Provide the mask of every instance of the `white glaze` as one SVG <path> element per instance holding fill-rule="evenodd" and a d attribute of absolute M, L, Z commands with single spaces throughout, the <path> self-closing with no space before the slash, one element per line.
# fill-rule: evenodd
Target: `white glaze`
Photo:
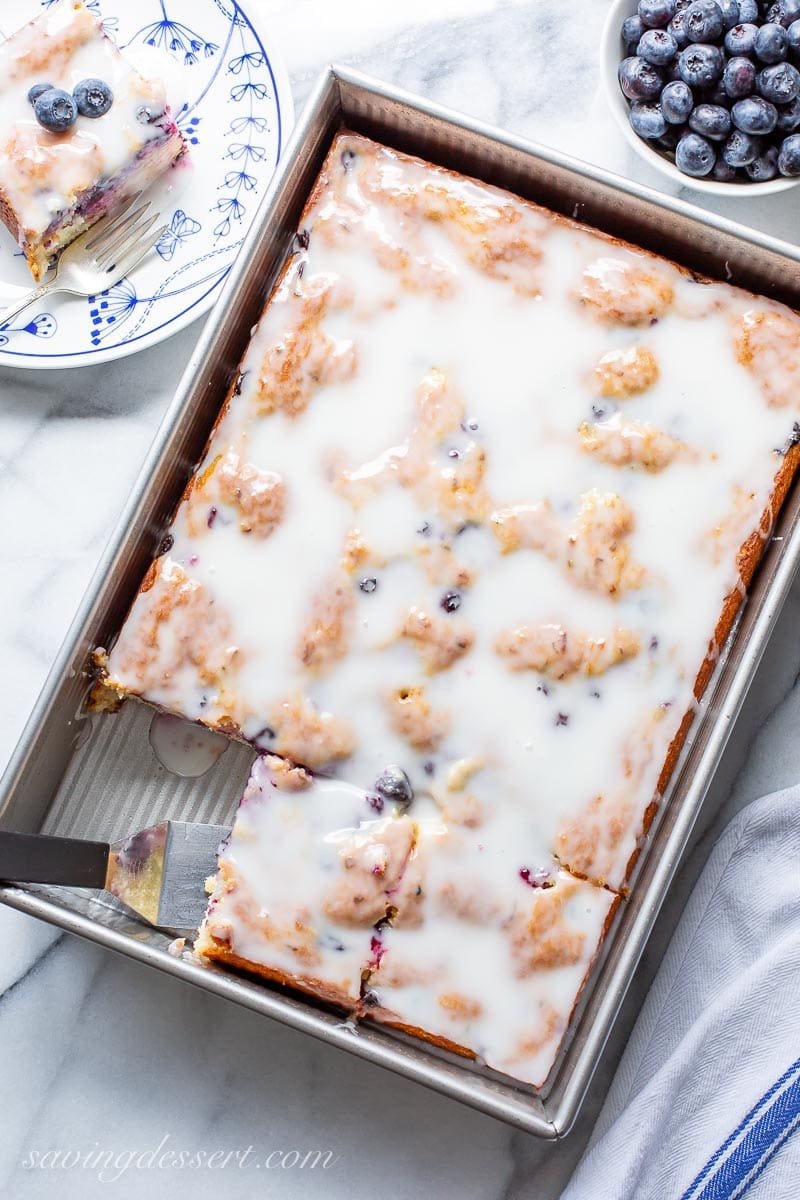
<path fill-rule="evenodd" d="M 438 175 L 448 194 L 520 212 L 520 225 L 543 255 L 533 274 L 542 295 L 528 296 L 472 267 L 439 222 L 411 221 L 410 232 L 392 227 L 396 207 L 373 197 L 365 218 L 444 264 L 439 274 L 455 281 L 446 296 L 399 289 L 397 273 L 378 266 L 360 226 L 342 249 L 326 245 L 313 226 L 337 208 L 329 193 L 306 218 L 312 242 L 291 270 L 247 351 L 243 388 L 215 435 L 204 468 L 227 446 L 264 471 L 279 472 L 286 484 L 287 514 L 268 540 L 242 536 L 237 512 L 210 494 L 182 507 L 173 528 L 175 542 L 162 570 L 165 580 L 179 565 L 213 602 L 214 627 L 201 623 L 222 672 L 203 683 L 197 663 L 180 651 L 177 622 L 162 621 L 158 634 L 161 658 L 143 675 L 136 660 L 138 628 L 160 598 L 162 583 L 140 596 L 110 660 L 110 681 L 212 725 L 227 716 L 250 737 L 275 721 L 275 702 L 299 692 L 352 725 L 357 749 L 337 772 L 367 788 L 387 761 L 404 764 L 417 788 L 441 796 L 447 764 L 477 753 L 488 766 L 471 784 L 485 807 L 506 806 L 530 822 L 529 847 L 539 861 L 556 852 L 566 857 L 595 795 L 604 796 L 602 828 L 585 827 L 597 850 L 588 872 L 620 884 L 667 750 L 686 709 L 724 598 L 737 585 L 736 551 L 765 508 L 796 409 L 767 406 L 755 378 L 734 359 L 732 319 L 750 308 L 780 309 L 725 285 L 700 286 L 657 259 L 605 242 L 580 227 L 552 221 L 491 189 Z M 358 468 L 405 444 L 415 423 L 415 391 L 432 367 L 444 372 L 478 431 L 455 431 L 434 454 L 432 472 L 449 469 L 445 450 L 480 439 L 488 454 L 485 484 L 494 509 L 549 501 L 555 535 L 553 554 L 523 549 L 501 555 L 489 521 L 453 537 L 453 521 L 419 504 L 409 489 L 391 483 L 355 509 L 331 484 L 331 466 Z M 253 395 L 264 353 L 297 318 L 298 306 L 324 273 L 355 295 L 323 320 L 325 333 L 340 346 L 353 341 L 359 361 L 353 378 L 318 387 L 302 416 L 255 416 Z M 607 351 L 641 343 L 652 349 L 661 371 L 654 387 L 616 403 L 627 421 L 650 421 L 689 449 L 659 473 L 611 465 L 581 450 L 577 429 L 600 403 L 593 367 Z M 621 495 L 633 513 L 629 560 L 644 571 L 640 585 L 615 597 L 571 584 L 563 559 L 580 496 L 593 489 Z M 559 682 L 509 668 L 493 649 L 501 632 L 548 621 L 595 639 L 622 627 L 639 637 L 643 651 L 595 680 L 578 673 Z M 474 647 L 447 670 L 427 675 L 414 645 L 396 635 L 411 604 L 439 618 L 443 585 L 430 583 L 418 554 L 448 532 L 455 556 L 475 574 L 456 615 L 474 634 Z M 348 655 L 319 675 L 303 669 L 296 646 L 316 595 L 335 576 L 348 531 L 360 529 L 374 558 L 355 573 L 380 580 L 371 595 L 355 587 Z M 675 304 L 654 326 L 634 327 L 600 323 L 574 300 L 586 265 L 609 259 L 655 270 L 675 288 Z M 437 753 L 415 751 L 390 727 L 383 698 L 392 689 L 423 685 L 432 708 L 448 713 L 451 731 Z M 428 176 L 428 168 L 382 153 L 391 175 L 418 187 Z M 358 172 L 340 170 L 341 140 L 332 158 L 338 191 L 355 197 L 345 216 L 358 210 Z M 714 525 L 731 522 L 722 556 L 710 553 Z M 623 823 L 625 835 L 603 846 L 610 814 Z M 644 740 L 647 748 L 625 777 L 621 766 Z M 167 676 L 159 665 L 169 645 L 178 655 Z M 733 502 L 737 485 L 753 497 L 738 513 Z M 421 768 L 430 758 L 437 763 L 432 779 Z M 427 519 L 434 528 L 427 538 L 416 533 Z M 263 748 L 285 749 L 280 735 Z M 212 499 L 217 517 L 206 525 Z"/>
<path fill-rule="evenodd" d="M 239 957 L 300 981 L 318 980 L 354 1004 L 360 996 L 362 971 L 370 964 L 374 922 L 385 917 L 391 888 L 399 878 L 411 847 L 412 827 L 409 819 L 388 809 L 378 816 L 364 792 L 336 780 L 319 780 L 300 791 L 282 790 L 279 777 L 263 756 L 255 763 L 229 839 L 220 855 L 220 869 L 207 917 L 195 948 L 201 951 L 217 941 Z M 369 917 L 360 917 L 358 898 L 375 885 L 368 901 L 375 909 Z"/>
<path fill-rule="evenodd" d="M 243 363 L 243 377 L 172 528 L 174 543 L 148 590 L 140 594 L 109 660 L 109 683 L 210 724 L 238 728 L 259 745 L 369 790 L 387 762 L 404 766 L 418 795 L 413 815 L 433 803 L 458 862 L 493 863 L 475 889 L 498 895 L 508 913 L 528 897 L 519 869 L 563 865 L 613 887 L 622 886 L 669 748 L 684 715 L 726 597 L 740 586 L 736 554 L 767 506 L 798 407 L 790 388 L 800 337 L 799 320 L 782 307 L 722 284 L 699 284 L 667 263 L 477 185 L 345 135 L 330 152 L 328 178 L 303 220 L 311 240 L 297 255 L 258 327 Z M 378 978 L 378 1000 L 405 1021 L 457 1041 L 458 1022 L 440 1007 L 435 989 L 385 984 L 392 960 L 419 960 L 480 1004 L 482 1016 L 462 1031 L 468 1044 L 499 1068 L 540 1082 L 553 1058 L 611 902 L 607 891 L 563 886 L 586 942 L 573 962 L 516 982 L 502 923 L 482 928 L 441 915 L 434 901 L 419 931 L 393 927 Z M 635 346 L 653 353 L 658 370 L 645 389 L 607 400 L 595 368 L 605 355 Z M 742 317 L 750 311 L 778 316 L 780 328 L 768 387 L 736 358 Z M 522 670 L 497 650 L 525 628 L 557 627 L 550 665 Z M 386 697 L 420 695 L 431 709 L 429 744 L 392 719 Z M 596 677 L 581 669 L 587 649 L 613 636 L 638 650 Z M 483 452 L 486 471 L 454 508 L 448 482 Z M 366 560 L 347 572 L 341 565 L 354 529 L 367 546 Z M 427 620 L 452 659 L 447 667 L 416 634 Z M 463 571 L 459 611 L 443 613 L 440 600 Z M 612 463 L 586 445 L 585 424 L 592 439 L 610 439 Z M 225 473 L 232 462 L 248 465 L 238 493 Z M 292 707 L 320 727 L 302 730 L 288 718 Z M 478 956 L 468 951 L 477 936 L 488 943 Z M 449 853 L 430 872 L 449 872 Z M 525 1026 L 527 1005 L 540 1015 Z"/>
<path fill-rule="evenodd" d="M 540 1086 L 549 1072 L 614 899 L 609 892 L 525 858 L 513 823 L 477 833 L 449 828 L 442 820 L 428 819 L 420 823 L 415 860 L 407 871 L 408 880 L 424 889 L 420 906 L 406 896 L 399 900 L 396 921 L 380 935 L 383 949 L 378 970 L 369 978 L 370 999 L 386 1011 L 388 1017 L 470 1049 L 489 1066 Z M 543 913 L 537 933 L 524 936 L 524 922 Z M 538 872 L 548 886 L 532 887 L 519 875 L 522 868 L 536 881 Z M 405 921 L 407 904 L 411 904 L 414 916 Z"/>
<path fill-rule="evenodd" d="M 149 741 L 155 756 L 166 769 L 177 775 L 187 778 L 195 778 L 205 774 L 228 748 L 229 742 L 223 735 L 169 713 L 155 713 L 149 731 Z"/>
<path fill-rule="evenodd" d="M 71 0 L 61 0 L 0 45 L 0 139 L 3 162 L 1 188 L 22 230 L 30 236 L 44 233 L 55 216 L 72 206 L 77 194 L 96 183 L 117 176 L 151 139 L 164 140 L 163 122 L 143 123 L 136 116 L 143 104 L 162 111 L 166 102 L 163 84 L 156 78 L 145 78 L 126 61 L 103 31 L 99 19 L 82 5 Z M 34 83 L 46 82 L 70 92 L 79 81 L 91 77 L 101 78 L 111 86 L 114 97 L 110 110 L 100 118 L 79 117 L 65 134 L 51 134 L 38 124 L 26 94 Z"/>

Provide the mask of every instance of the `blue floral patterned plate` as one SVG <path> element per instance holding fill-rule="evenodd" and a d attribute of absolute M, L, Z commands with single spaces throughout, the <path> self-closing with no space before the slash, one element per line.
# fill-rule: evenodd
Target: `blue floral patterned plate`
<path fill-rule="evenodd" d="M 171 106 L 189 146 L 189 162 L 170 171 L 148 194 L 160 208 L 168 228 L 153 252 L 127 277 L 105 293 L 87 298 L 55 294 L 20 315 L 12 328 L 0 331 L 0 364 L 36 368 L 62 368 L 112 360 L 149 347 L 176 332 L 207 310 L 216 298 L 282 152 L 293 123 L 292 93 L 282 64 L 259 21 L 231 0 L 84 0 L 102 17 L 105 29 L 132 62 L 144 72 L 164 77 Z M 0 307 L 34 286 L 24 260 L 10 234 L 0 224 Z M 0 28 L 4 37 L 39 10 L 35 0 L 26 5 L 0 5 Z M 55 0 L 39 0 L 44 8 Z"/>

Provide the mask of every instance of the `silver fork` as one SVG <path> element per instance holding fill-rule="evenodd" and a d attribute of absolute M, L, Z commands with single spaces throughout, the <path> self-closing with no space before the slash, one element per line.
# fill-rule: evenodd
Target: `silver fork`
<path fill-rule="evenodd" d="M 6 328 L 21 312 L 51 292 L 63 291 L 86 296 L 97 294 L 114 285 L 134 268 L 155 244 L 169 226 L 163 225 L 152 231 L 161 214 L 152 211 L 151 202 L 139 203 L 141 196 L 139 192 L 116 215 L 103 217 L 64 249 L 57 260 L 53 277 L 27 294 L 13 307 L 0 312 L 0 329 Z"/>

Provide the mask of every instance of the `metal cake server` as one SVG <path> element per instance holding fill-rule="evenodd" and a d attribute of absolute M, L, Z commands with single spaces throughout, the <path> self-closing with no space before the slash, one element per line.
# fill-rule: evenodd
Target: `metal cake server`
<path fill-rule="evenodd" d="M 11 882 L 30 882 L 105 889 L 151 924 L 173 930 L 196 929 L 203 917 L 207 902 L 204 886 L 205 879 L 215 871 L 218 848 L 230 831 L 227 827 L 166 820 L 117 842 L 110 843 L 45 835 L 0 831 L 0 880 Z"/>

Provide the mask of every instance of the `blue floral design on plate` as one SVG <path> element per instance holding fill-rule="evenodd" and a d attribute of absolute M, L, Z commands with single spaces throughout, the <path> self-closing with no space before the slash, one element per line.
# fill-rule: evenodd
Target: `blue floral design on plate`
<path fill-rule="evenodd" d="M 163 218 L 168 227 L 152 252 L 134 273 L 101 297 L 48 299 L 49 318 L 58 322 L 47 342 L 33 324 L 46 314 L 35 312 L 27 325 L 0 337 L 0 363 L 34 366 L 67 366 L 111 359 L 151 345 L 188 324 L 210 306 L 220 289 L 277 163 L 293 119 L 291 96 L 283 67 L 246 11 L 234 0 L 140 0 L 134 5 L 122 0 L 85 0 L 138 67 L 180 82 L 181 105 L 174 117 L 188 145 L 190 170 L 178 166 L 168 182 Z M 11 240 L 0 228 L 0 276 L 17 285 L 25 280 Z M 45 8 L 54 0 L 38 0 Z M 0 282 L 0 307 L 4 298 Z"/>
<path fill-rule="evenodd" d="M 170 225 L 156 244 L 155 249 L 165 261 L 170 261 L 183 242 L 200 231 L 202 227 L 200 223 L 187 215 L 182 209 L 177 209 L 173 215 Z"/>

